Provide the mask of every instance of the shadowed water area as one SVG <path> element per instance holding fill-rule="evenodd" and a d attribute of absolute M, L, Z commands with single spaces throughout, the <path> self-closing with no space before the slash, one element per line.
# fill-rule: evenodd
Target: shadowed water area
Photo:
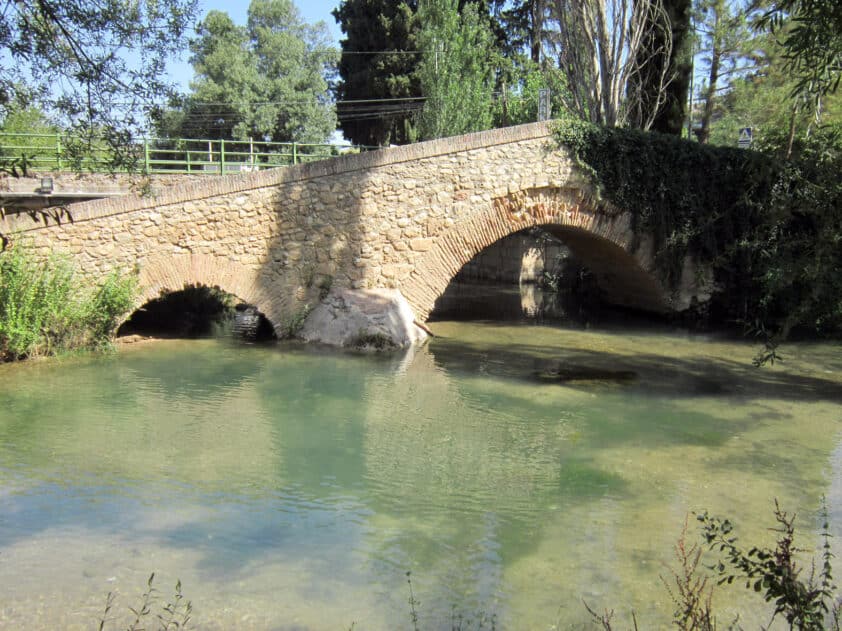
<path fill-rule="evenodd" d="M 784 348 L 785 363 L 758 370 L 751 366 L 752 346 L 665 328 L 567 328 L 555 325 L 441 321 L 431 324 L 437 336 L 425 346 L 401 355 L 342 354 L 294 344 L 239 346 L 216 340 L 170 341 L 121 347 L 117 354 L 0 366 L 0 628 L 94 629 L 109 590 L 117 593 L 113 615 L 119 617 L 136 604 L 152 570 L 164 598 L 179 577 L 194 606 L 194 626 L 203 629 L 348 629 L 411 629 L 406 572 L 411 571 L 421 629 L 450 629 L 453 610 L 475 620 L 478 613 L 496 617 L 497 629 L 584 628 L 589 621 L 582 599 L 596 609 L 614 608 L 619 628 L 630 627 L 633 608 L 642 629 L 666 628 L 674 608 L 658 576 L 668 577 L 673 547 L 688 511 L 703 510 L 732 518 L 743 541 L 772 544 L 773 498 L 798 514 L 802 548 L 817 546 L 821 496 L 828 496 L 833 533 L 842 535 L 842 360 L 839 344 L 794 344 Z M 744 628 L 756 628 L 770 618 L 760 599 L 735 586 L 714 599 L 725 623 L 740 609 Z"/>

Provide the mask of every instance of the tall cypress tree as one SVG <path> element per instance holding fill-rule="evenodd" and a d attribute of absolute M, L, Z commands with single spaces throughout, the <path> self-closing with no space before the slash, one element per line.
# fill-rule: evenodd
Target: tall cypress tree
<path fill-rule="evenodd" d="M 417 0 L 344 0 L 332 14 L 346 36 L 341 42 L 342 51 L 339 66 L 340 83 L 337 88 L 337 111 L 340 127 L 347 138 L 354 143 L 367 145 L 404 144 L 416 139 L 414 118 L 423 103 L 420 85 L 415 72 L 419 57 L 415 42 Z"/>

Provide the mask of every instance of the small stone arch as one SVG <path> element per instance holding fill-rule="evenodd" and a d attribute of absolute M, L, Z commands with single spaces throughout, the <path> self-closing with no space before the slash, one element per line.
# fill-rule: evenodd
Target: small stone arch
<path fill-rule="evenodd" d="M 145 304 L 167 293 L 180 291 L 190 286 L 203 286 L 218 289 L 234 296 L 243 302 L 255 306 L 278 332 L 283 306 L 282 302 L 265 290 L 259 278 L 259 270 L 255 270 L 224 257 L 204 254 L 166 254 L 162 253 L 139 265 L 139 295 L 136 307 L 121 320 L 121 325 L 130 318 L 133 312 Z"/>
<path fill-rule="evenodd" d="M 426 320 L 438 299 L 459 270 L 483 249 L 509 235 L 534 226 L 540 226 L 562 239 L 580 261 L 593 270 L 611 302 L 625 306 L 661 313 L 670 311 L 670 292 L 659 279 L 655 269 L 651 240 L 634 234 L 631 213 L 614 210 L 592 200 L 582 189 L 546 187 L 522 190 L 497 198 L 473 208 L 471 214 L 436 236 L 433 246 L 418 261 L 401 290 L 420 319 Z"/>

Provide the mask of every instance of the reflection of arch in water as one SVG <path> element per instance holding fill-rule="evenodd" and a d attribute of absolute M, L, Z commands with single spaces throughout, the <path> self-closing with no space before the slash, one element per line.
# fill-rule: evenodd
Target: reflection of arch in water
<path fill-rule="evenodd" d="M 161 256 L 145 263 L 140 270 L 140 293 L 139 308 L 164 301 L 169 297 L 176 297 L 187 303 L 207 301 L 211 310 L 216 309 L 214 293 L 232 296 L 242 304 L 252 306 L 265 321 L 265 328 L 276 330 L 276 323 L 266 309 L 277 311 L 280 301 L 273 301 L 261 288 L 256 271 L 231 260 L 221 257 L 189 254 Z M 127 326 L 137 311 L 128 314 L 121 324 L 121 333 L 126 332 Z M 273 331 L 264 331 L 264 337 L 270 337 Z M 210 332 L 199 330 L 197 335 L 205 335 Z M 222 308 L 222 295 L 218 307 Z"/>
<path fill-rule="evenodd" d="M 672 293 L 659 280 L 652 253 L 652 239 L 634 233 L 631 213 L 607 209 L 589 201 L 580 189 L 536 188 L 518 192 L 486 202 L 479 202 L 470 216 L 437 237 L 433 246 L 417 264 L 409 279 L 402 285 L 401 290 L 420 316 L 426 318 L 432 310 L 435 302 L 459 270 L 483 249 L 505 237 L 533 226 L 538 226 L 564 241 L 575 257 L 594 274 L 607 302 L 618 305 L 660 313 L 683 307 L 674 303 Z"/>

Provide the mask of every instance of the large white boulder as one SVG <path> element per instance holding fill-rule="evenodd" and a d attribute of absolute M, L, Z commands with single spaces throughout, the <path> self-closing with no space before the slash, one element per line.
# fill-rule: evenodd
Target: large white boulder
<path fill-rule="evenodd" d="M 397 289 L 371 289 L 363 290 L 341 289 L 332 292 L 310 313 L 298 335 L 304 340 L 342 347 L 365 348 L 383 350 L 406 347 L 426 340 L 427 334 L 423 328 L 415 323 L 415 316 L 409 304 Z"/>

